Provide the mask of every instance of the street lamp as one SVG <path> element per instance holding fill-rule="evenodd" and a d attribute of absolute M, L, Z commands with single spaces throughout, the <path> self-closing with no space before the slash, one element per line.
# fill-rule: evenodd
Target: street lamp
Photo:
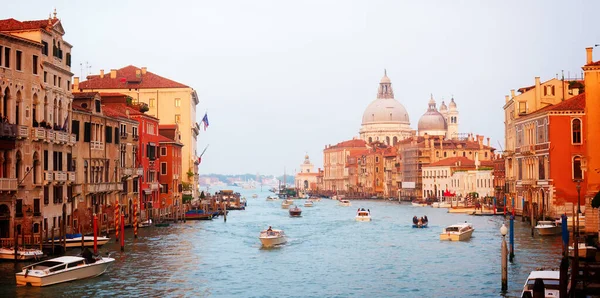
<path fill-rule="evenodd" d="M 508 250 L 507 248 L 505 236 L 507 235 L 508 231 L 508 230 L 505 224 L 503 223 L 502 227 L 500 228 L 500 232 L 502 236 L 501 253 L 502 278 L 502 284 L 501 288 L 503 292 L 507 292 L 507 256 Z"/>

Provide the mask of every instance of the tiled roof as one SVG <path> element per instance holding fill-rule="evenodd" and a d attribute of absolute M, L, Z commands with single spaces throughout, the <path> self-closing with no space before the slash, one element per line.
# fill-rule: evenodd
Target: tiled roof
<path fill-rule="evenodd" d="M 549 108 L 550 111 L 584 111 L 585 109 L 586 100 L 585 93 L 583 93 L 566 100 L 561 102 L 561 103 L 554 105 Z"/>
<path fill-rule="evenodd" d="M 144 74 L 141 74 L 142 70 L 140 68 L 130 65 L 117 70 L 115 78 L 111 78 L 110 72 L 101 77 L 98 75 L 92 75 L 87 77 L 87 80 L 79 83 L 79 89 L 129 89 L 136 88 L 140 89 L 149 88 L 189 88 L 188 86 L 160 76 L 148 71 Z M 139 76 L 135 73 L 137 71 L 141 72 Z"/>
<path fill-rule="evenodd" d="M 175 138 L 177 127 L 177 125 L 175 124 L 166 124 L 164 125 L 159 125 L 159 134 L 168 138 L 174 140 Z"/>
<path fill-rule="evenodd" d="M 593 62 L 585 65 L 586 66 L 598 66 L 600 65 L 600 61 L 595 61 L 597 62 Z"/>
<path fill-rule="evenodd" d="M 328 147 L 328 149 L 336 148 L 340 148 L 359 147 L 366 147 L 366 143 L 364 140 L 358 139 L 354 139 L 352 140 L 344 141 L 332 146 Z"/>
<path fill-rule="evenodd" d="M 42 20 L 24 21 L 22 22 L 12 18 L 0 20 L 0 31 L 13 31 L 24 30 L 41 29 L 46 29 L 49 25 L 49 19 L 52 26 L 59 22 L 59 18 L 48 19 Z"/>
<path fill-rule="evenodd" d="M 76 92 L 72 93 L 75 99 L 80 99 L 91 98 L 97 95 L 99 93 L 97 92 Z"/>
<path fill-rule="evenodd" d="M 103 105 L 103 111 L 105 115 L 111 117 L 116 118 L 120 118 L 129 119 L 128 115 L 125 113 L 123 109 L 113 107 L 112 105 Z"/>
<path fill-rule="evenodd" d="M 466 157 L 458 156 L 460 157 L 452 157 L 440 160 L 436 162 L 426 165 L 422 166 L 424 167 L 447 166 L 458 166 L 457 163 L 460 162 L 460 167 L 475 167 L 475 161 L 470 159 Z M 480 160 L 480 166 L 492 166 L 494 162 L 486 160 L 482 160 L 481 162 Z"/>
<path fill-rule="evenodd" d="M 125 97 L 126 95 L 121 93 L 115 92 L 100 92 L 100 96 L 105 97 Z"/>
<path fill-rule="evenodd" d="M 72 108 L 74 110 L 84 112 L 89 112 L 92 110 L 85 108 L 84 108 L 79 105 L 75 103 L 73 103 Z"/>

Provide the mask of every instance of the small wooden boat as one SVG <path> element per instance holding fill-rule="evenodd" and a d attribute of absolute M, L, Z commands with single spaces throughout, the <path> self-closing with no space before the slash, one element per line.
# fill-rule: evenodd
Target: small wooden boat
<path fill-rule="evenodd" d="M 185 213 L 185 219 L 190 220 L 211 220 L 214 218 L 215 214 L 211 212 L 205 212 L 204 210 L 197 208 L 193 208 Z"/>
<path fill-rule="evenodd" d="M 143 221 L 138 223 L 138 228 L 143 228 L 148 227 L 152 225 L 152 221 L 153 220 L 149 219 L 145 221 Z"/>
<path fill-rule="evenodd" d="M 306 202 L 305 200 L 304 206 L 307 207 L 313 207 L 314 203 L 311 201 L 307 200 Z"/>
<path fill-rule="evenodd" d="M 298 207 L 294 205 L 294 206 L 289 208 L 289 212 L 290 216 L 294 217 L 298 217 L 301 216 L 302 210 Z"/>
<path fill-rule="evenodd" d="M 9 260 L 13 260 L 24 261 L 34 259 L 43 258 L 44 254 L 41 250 L 37 249 L 27 249 L 22 247 L 18 247 L 17 252 L 16 259 L 15 256 L 15 252 L 14 247 L 8 247 L 6 248 L 0 248 L 0 259 Z"/>
<path fill-rule="evenodd" d="M 285 200 L 283 200 L 282 203 L 281 208 L 284 209 L 289 209 L 289 207 L 293 204 L 293 200 L 287 199 Z"/>
<path fill-rule="evenodd" d="M 457 241 L 462 241 L 469 240 L 474 230 L 472 224 L 464 222 L 466 223 L 461 223 L 449 226 L 444 229 L 440 235 L 440 240 Z"/>
<path fill-rule="evenodd" d="M 340 199 L 339 201 L 339 205 L 342 206 L 351 206 L 351 202 L 348 200 L 344 199 Z"/>
<path fill-rule="evenodd" d="M 81 234 L 66 234 L 66 248 L 81 247 L 83 242 L 83 247 L 94 247 L 94 236 L 84 236 Z M 96 236 L 96 242 L 97 248 L 107 243 L 111 239 L 104 236 Z M 62 240 L 59 238 L 55 238 L 55 244 Z M 50 239 L 47 243 L 51 243 Z M 83 241 L 82 240 L 83 237 Z"/>

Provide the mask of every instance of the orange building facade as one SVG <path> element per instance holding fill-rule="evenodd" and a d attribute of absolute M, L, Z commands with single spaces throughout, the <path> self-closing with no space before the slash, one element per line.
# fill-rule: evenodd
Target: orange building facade
<path fill-rule="evenodd" d="M 176 213 L 173 209 L 182 204 L 181 199 L 182 186 L 181 182 L 182 168 L 181 160 L 182 158 L 182 150 L 183 144 L 178 141 L 180 137 L 177 125 L 159 125 L 159 131 L 160 135 L 158 140 L 159 144 L 159 156 L 160 160 L 159 171 L 159 177 L 160 189 L 159 196 L 161 207 L 171 214 Z"/>

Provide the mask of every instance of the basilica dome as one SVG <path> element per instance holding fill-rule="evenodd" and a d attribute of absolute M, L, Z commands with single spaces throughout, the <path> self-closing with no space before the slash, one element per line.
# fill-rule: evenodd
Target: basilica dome
<path fill-rule="evenodd" d="M 419 135 L 424 135 L 422 134 L 427 133 L 430 135 L 438 135 L 447 130 L 447 123 L 444 117 L 441 113 L 436 110 L 436 104 L 432 96 L 429 102 L 429 106 L 427 112 L 419 119 L 418 126 Z"/>
<path fill-rule="evenodd" d="M 363 114 L 362 124 L 379 123 L 386 123 L 395 122 L 410 125 L 409 116 L 404 106 L 398 101 L 394 99 L 394 95 L 391 86 L 391 82 L 386 73 L 381 80 L 377 98 L 368 105 Z"/>

